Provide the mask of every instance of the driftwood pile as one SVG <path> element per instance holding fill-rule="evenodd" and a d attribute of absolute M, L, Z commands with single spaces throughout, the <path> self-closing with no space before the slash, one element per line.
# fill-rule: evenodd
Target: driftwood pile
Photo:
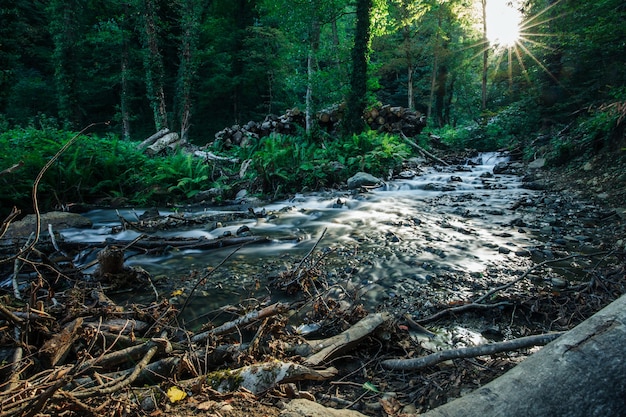
<path fill-rule="evenodd" d="M 216 133 L 215 139 L 225 147 L 236 146 L 246 147 L 252 141 L 268 136 L 273 133 L 284 134 L 295 134 L 305 129 L 305 113 L 297 108 L 287 110 L 284 115 L 268 115 L 261 123 L 252 121 L 242 125 L 234 125 Z M 403 107 L 385 105 L 381 106 L 374 106 L 366 111 L 363 118 L 371 129 L 381 132 L 394 133 L 402 132 L 409 137 L 419 134 L 426 125 L 426 118 L 420 112 Z M 336 133 L 339 127 L 343 116 L 344 106 L 335 106 L 318 112 L 315 118 L 319 128 L 329 133 Z"/>

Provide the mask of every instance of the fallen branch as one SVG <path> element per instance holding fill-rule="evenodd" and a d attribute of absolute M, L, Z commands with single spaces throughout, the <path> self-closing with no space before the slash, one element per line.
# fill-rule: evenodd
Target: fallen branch
<path fill-rule="evenodd" d="M 305 364 L 311 366 L 316 366 L 328 360 L 339 353 L 344 351 L 359 343 L 362 339 L 366 337 L 382 324 L 392 317 L 389 313 L 384 312 L 382 313 L 370 314 L 345 331 L 335 336 L 322 340 L 311 341 L 307 342 L 311 350 L 316 353 L 310 356 L 305 360 Z"/>
<path fill-rule="evenodd" d="M 555 332 L 539 335 L 529 336 L 497 343 L 492 343 L 479 346 L 440 351 L 423 357 L 408 359 L 394 359 L 386 360 L 381 362 L 382 367 L 386 369 L 403 371 L 420 369 L 429 366 L 451 359 L 467 358 L 487 355 L 526 348 L 534 346 L 544 346 L 560 336 L 565 332 Z"/>
<path fill-rule="evenodd" d="M 291 362 L 272 361 L 252 365 L 232 370 L 220 371 L 182 382 L 180 385 L 185 387 L 197 385 L 198 381 L 205 381 L 215 389 L 221 392 L 228 392 L 243 388 L 255 394 L 259 394 L 265 392 L 279 384 L 299 381 L 304 380 L 314 380 L 319 381 L 331 378 L 337 375 L 337 370 L 333 367 L 322 370 L 315 370 L 299 364 Z"/>
<path fill-rule="evenodd" d="M 529 357 L 505 374 L 476 390 L 422 415 L 424 417 L 464 417 L 497 416 L 517 417 L 534 416 L 561 416 L 576 417 L 625 415 L 626 407 L 624 400 L 626 393 L 624 378 L 626 371 L 623 346 L 626 342 L 626 297 L 624 295 L 605 308 Z"/>
<path fill-rule="evenodd" d="M 253 321 L 270 316 L 282 313 L 287 310 L 287 305 L 282 303 L 276 303 L 259 310 L 253 311 L 233 321 L 224 324 L 211 330 L 200 333 L 192 337 L 191 340 L 194 344 L 200 342 L 212 335 L 217 335 L 226 333 L 234 329 L 239 326 L 245 325 Z"/>
<path fill-rule="evenodd" d="M 1 171 L 0 172 L 0 176 L 6 175 L 11 173 L 24 166 L 24 161 L 19 161 L 19 162 L 8 168 Z"/>
<path fill-rule="evenodd" d="M 506 306 L 512 305 L 510 304 L 512 303 L 505 301 L 493 304 L 480 304 L 476 302 L 448 308 L 440 311 L 434 314 L 423 319 L 418 320 L 414 321 L 418 324 L 423 324 L 435 321 L 450 314 L 456 314 L 464 312 L 471 310 L 483 310 Z"/>
<path fill-rule="evenodd" d="M 400 132 L 401 137 L 409 144 L 416 148 L 422 155 L 440 164 L 445 166 L 449 166 L 449 164 L 441 159 L 432 154 L 417 144 L 413 141 L 407 138 L 405 134 L 402 132 Z"/>

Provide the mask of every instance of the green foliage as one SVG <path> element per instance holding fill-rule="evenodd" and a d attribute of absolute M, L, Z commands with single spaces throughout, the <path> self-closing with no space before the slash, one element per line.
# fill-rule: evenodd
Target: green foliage
<path fill-rule="evenodd" d="M 70 147 L 46 173 L 38 187 L 39 204 L 43 211 L 57 208 L 65 204 L 78 202 L 99 203 L 124 202 L 135 205 L 169 201 L 191 196 L 204 187 L 208 170 L 205 163 L 180 155 L 162 158 L 149 158 L 135 148 L 137 143 L 118 140 L 113 134 L 102 137 L 94 135 L 80 137 L 75 145 Z M 32 209 L 31 194 L 34 180 L 47 161 L 68 141 L 73 137 L 75 133 L 51 128 L 39 129 L 31 127 L 9 130 L 0 135 L 0 171 L 21 162 L 22 166 L 10 173 L 0 177 L 0 206 L 4 215 L 14 205 L 26 212 Z M 164 190 L 171 191 L 167 195 Z"/>
<path fill-rule="evenodd" d="M 188 154 L 179 152 L 169 157 L 163 159 L 157 169 L 155 176 L 155 184 L 158 184 L 172 194 L 172 197 L 176 197 L 191 198 L 201 191 L 207 189 L 209 177 L 209 167 L 206 161 Z"/>
<path fill-rule="evenodd" d="M 358 171 L 365 171 L 378 176 L 385 176 L 405 158 L 410 155 L 410 149 L 395 136 L 386 134 L 381 135 L 373 131 L 367 131 L 357 135 L 347 136 L 321 145 L 313 139 L 286 135 L 272 135 L 264 139 L 257 150 L 251 155 L 263 184 L 263 192 L 270 193 L 300 191 L 307 188 L 314 189 L 337 185 Z"/>
<path fill-rule="evenodd" d="M 496 113 L 484 113 L 481 120 L 457 129 L 449 126 L 440 129 L 436 129 L 432 132 L 443 138 L 444 142 L 457 149 L 470 148 L 482 151 L 491 151 L 504 148 L 511 148 L 523 142 L 536 131 L 539 123 L 540 115 L 537 111 L 537 107 L 528 100 L 514 103 L 502 109 Z"/>

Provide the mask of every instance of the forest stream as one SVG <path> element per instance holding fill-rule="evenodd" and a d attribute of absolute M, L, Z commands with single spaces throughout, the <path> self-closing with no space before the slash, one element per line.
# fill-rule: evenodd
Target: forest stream
<path fill-rule="evenodd" d="M 615 226 L 620 218 L 614 213 L 575 199 L 530 189 L 538 188 L 532 177 L 519 175 L 521 164 L 510 161 L 507 155 L 486 153 L 456 165 L 419 167 L 366 192 L 342 191 L 297 195 L 287 200 L 254 207 L 244 199 L 237 208 L 183 208 L 176 210 L 160 210 L 158 218 L 233 218 L 229 221 L 208 221 L 197 226 L 153 231 L 150 236 L 213 239 L 226 236 L 266 236 L 269 240 L 240 248 L 228 247 L 213 250 L 162 248 L 157 255 L 127 251 L 127 264 L 141 267 L 150 273 L 160 293 L 171 294 L 171 303 L 180 305 L 194 291 L 183 314 L 183 323 L 191 329 L 200 327 L 210 314 L 227 305 L 239 305 L 251 299 L 289 300 L 298 289 L 291 287 L 284 274 L 305 262 L 312 284 L 308 289 L 345 304 L 363 304 L 367 311 L 393 311 L 397 315 L 407 313 L 418 319 L 435 312 L 442 306 L 468 303 L 492 289 L 518 278 L 535 264 L 548 261 L 550 266 L 530 276 L 520 287 L 532 292 L 554 291 L 586 283 L 598 259 L 571 255 L 600 253 L 611 234 L 598 233 L 598 228 Z M 93 210 L 85 215 L 93 221 L 93 229 L 69 229 L 62 232 L 63 238 L 70 241 L 99 242 L 109 239 L 132 241 L 147 232 L 120 228 L 120 217 L 135 223 L 144 214 L 143 210 L 109 210 Z M 486 331 L 511 336 L 510 317 L 501 322 L 458 323 L 453 330 L 443 329 L 445 344 L 451 341 L 476 343 Z M 85 250 L 75 260 L 78 266 L 94 260 L 96 250 Z M 230 255 L 229 259 L 196 288 L 197 278 Z M 148 302 L 155 297 L 151 290 L 146 290 L 142 296 L 132 293 L 132 302 Z M 129 302 L 128 294 L 122 291 L 113 296 L 118 302 Z M 317 330 L 316 323 L 301 324 L 302 332 Z"/>
<path fill-rule="evenodd" d="M 312 400 L 331 408 L 354 408 L 368 415 L 412 415 L 430 410 L 501 376 L 545 344 L 594 315 L 624 292 L 624 209 L 582 195 L 561 183 L 571 180 L 564 174 L 557 181 L 536 161 L 527 165 L 498 152 L 451 158 L 434 165 L 424 158 L 407 161 L 392 180 L 329 191 L 299 194 L 267 204 L 243 192 L 228 207 L 202 205 L 140 209 L 96 209 L 80 215 L 69 213 L 44 213 L 74 218 L 83 228 L 71 228 L 59 221 L 53 234 L 43 235 L 33 259 L 22 257 L 6 267 L 5 289 L 13 288 L 15 302 L 0 311 L 15 328 L 3 327 L 4 341 L 23 330 L 16 326 L 30 320 L 24 331 L 43 371 L 29 375 L 19 370 L 11 371 L 25 383 L 16 383 L 2 405 L 17 412 L 30 405 L 12 398 L 34 399 L 49 386 L 67 393 L 51 399 L 47 409 L 54 416 L 76 403 L 72 396 L 89 399 L 81 408 L 108 407 L 108 415 L 117 415 L 122 403 L 139 414 L 160 410 L 179 417 L 195 415 L 202 410 L 216 410 L 223 416 L 277 416 L 288 399 Z M 23 219 L 11 225 L 4 251 L 24 246 L 29 224 Z M 133 384 L 134 390 L 110 389 L 98 381 L 102 372 L 118 384 Z M 433 366 L 441 352 L 455 355 L 466 348 L 473 352 Z M 20 292 L 28 292 L 38 308 L 22 311 Z M 0 348 L 3 360 L 9 362 L 21 348 Z M 68 379 L 53 379 L 60 368 L 71 370 Z M 530 340 L 529 344 L 512 349 L 508 343 Z M 19 271 L 20 260 L 35 269 Z M 484 354 L 495 346 L 504 355 Z"/>

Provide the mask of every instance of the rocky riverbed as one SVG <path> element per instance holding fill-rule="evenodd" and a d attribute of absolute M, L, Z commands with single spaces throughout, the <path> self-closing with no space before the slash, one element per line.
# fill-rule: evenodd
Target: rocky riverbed
<path fill-rule="evenodd" d="M 137 210 L 88 212 L 92 227 L 62 230 L 59 244 L 79 243 L 85 246 L 72 261 L 88 274 L 97 272 L 90 268 L 103 245 L 124 242 L 128 265 L 143 268 L 152 278 L 153 287 L 131 296 L 118 286 L 107 293 L 120 305 L 147 302 L 158 295 L 183 311 L 179 324 L 188 329 L 217 324 L 228 308 L 255 308 L 277 300 L 292 305 L 285 330 L 306 338 L 321 339 L 346 329 L 369 312 L 389 312 L 394 319 L 370 340 L 332 361 L 340 376 L 328 382 L 301 382 L 296 386 L 283 385 L 259 399 L 245 394 L 224 397 L 201 391 L 175 407 L 181 416 L 208 407 L 221 415 L 278 415 L 280 405 L 295 397 L 310 398 L 333 408 L 351 407 L 369 415 L 409 415 L 432 408 L 491 380 L 519 362 L 532 350 L 448 363 L 417 372 L 391 372 L 381 369 L 380 362 L 389 358 L 418 356 L 429 352 L 572 328 L 624 292 L 624 246 L 625 212 L 619 165 L 594 160 L 559 170 L 547 170 L 539 159 L 529 165 L 492 155 L 482 155 L 483 159 L 457 158 L 447 166 L 433 166 L 419 160 L 409 161 L 401 172 L 381 186 L 297 196 L 268 205 L 245 197 L 230 209 L 187 207 L 152 214 Z M 267 235 L 268 240 L 208 250 L 200 248 L 209 241 L 229 242 Z M 147 235 L 170 242 L 158 251 L 140 245 Z M 25 284 L 33 277 L 22 276 Z"/>

